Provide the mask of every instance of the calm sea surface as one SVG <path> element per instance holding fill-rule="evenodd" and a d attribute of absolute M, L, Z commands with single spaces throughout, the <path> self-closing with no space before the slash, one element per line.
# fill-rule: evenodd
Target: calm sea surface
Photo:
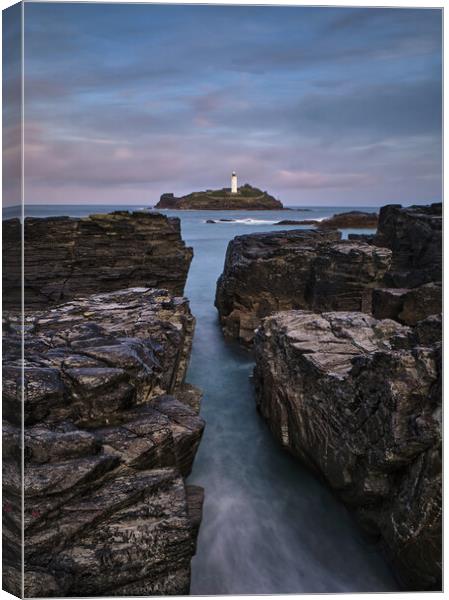
<path fill-rule="evenodd" d="M 282 219 L 312 219 L 357 209 L 353 207 L 319 208 L 306 211 L 160 211 L 181 218 L 182 236 L 195 250 L 185 292 L 197 321 L 188 381 L 201 387 L 204 393 L 202 414 L 208 424 L 189 481 L 205 488 L 204 514 L 199 536 L 197 554 L 192 563 L 192 594 L 254 594 L 332 592 L 369 592 L 398 590 L 397 584 L 378 549 L 364 540 L 348 512 L 323 484 L 297 461 L 281 449 L 256 411 L 250 377 L 253 366 L 251 355 L 234 344 L 225 342 L 219 327 L 214 301 L 216 281 L 222 270 L 227 243 L 235 236 L 250 232 L 289 229 L 293 227 L 274 227 L 272 223 Z M 143 207 L 81 206 L 28 206 L 26 216 L 70 215 L 79 216 L 121 209 L 137 210 Z M 235 218 L 239 223 L 205 224 L 206 219 Z M 12 209 L 6 209 L 4 217 L 15 216 Z M 377 209 L 359 208 L 372 213 Z"/>

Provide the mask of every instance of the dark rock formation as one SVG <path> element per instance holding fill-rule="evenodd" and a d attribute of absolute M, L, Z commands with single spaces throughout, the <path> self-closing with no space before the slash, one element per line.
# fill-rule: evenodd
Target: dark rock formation
<path fill-rule="evenodd" d="M 392 265 L 388 274 L 387 283 L 388 287 L 400 287 L 413 288 L 426 283 L 441 281 L 442 277 L 442 203 L 425 206 L 414 206 L 407 208 L 403 208 L 399 205 L 388 205 L 381 208 L 379 218 L 379 223 L 375 243 L 379 246 L 390 248 L 392 252 Z"/>
<path fill-rule="evenodd" d="M 349 233 L 348 236 L 348 240 L 353 241 L 361 241 L 372 244 L 374 243 L 375 235 L 376 234 L 361 234 Z"/>
<path fill-rule="evenodd" d="M 366 530 L 382 539 L 392 564 L 405 587 L 414 590 L 441 589 L 441 343 L 441 320 L 433 317 L 419 324 L 414 330 L 390 320 L 379 321 L 363 313 L 339 312 L 316 314 L 305 311 L 286 311 L 266 318 L 255 339 L 256 366 L 254 376 L 258 408 L 283 446 L 323 476 L 353 510 Z"/>
<path fill-rule="evenodd" d="M 211 190 L 196 192 L 180 197 L 176 197 L 172 194 L 162 194 L 155 208 L 160 209 L 195 210 L 278 210 L 283 209 L 282 203 L 266 192 L 252 186 L 246 184 L 238 188 L 238 193 L 231 193 L 231 189 L 225 188 L 218 190 Z"/>
<path fill-rule="evenodd" d="M 442 204 L 435 204 L 428 206 L 417 206 L 406 208 L 396 205 L 385 206 L 380 210 L 379 228 L 373 239 L 374 244 L 392 249 L 392 260 L 391 267 L 385 276 L 384 287 L 373 292 L 373 314 L 378 318 L 392 318 L 402 323 L 413 325 L 429 315 L 441 313 L 442 307 L 442 292 L 441 288 L 442 272 Z"/>
<path fill-rule="evenodd" d="M 373 288 L 379 284 L 390 265 L 391 252 L 387 249 L 374 247 L 372 245 L 361 242 L 346 241 L 323 245 L 320 249 L 313 264 L 312 277 L 309 294 L 309 308 L 316 311 L 337 310 L 360 310 L 370 314 Z"/>
<path fill-rule="evenodd" d="M 303 220 L 297 220 L 287 219 L 279 221 L 276 225 L 306 225 L 320 228 L 321 229 L 342 229 L 347 228 L 370 229 L 376 229 L 378 222 L 378 215 L 375 213 L 367 213 L 360 211 L 351 211 L 344 213 L 340 213 L 320 221 L 311 219 Z"/>
<path fill-rule="evenodd" d="M 372 307 L 374 316 L 379 319 L 390 318 L 407 325 L 413 326 L 428 316 L 435 314 L 440 314 L 442 310 L 442 290 L 441 283 L 427 283 L 412 289 L 396 288 L 380 288 L 373 291 Z"/>
<path fill-rule="evenodd" d="M 191 248 L 187 248 L 180 236 L 180 220 L 156 213 L 117 211 L 113 213 L 94 215 L 84 218 L 58 217 L 25 219 L 25 309 L 43 308 L 72 299 L 77 296 L 138 286 L 164 288 L 175 294 L 182 294 L 193 253 Z M 20 307 L 21 281 L 14 253 L 17 246 L 17 233 L 20 227 L 18 218 L 3 222 L 3 242 L 5 261 L 3 273 L 4 307 L 14 309 Z"/>
<path fill-rule="evenodd" d="M 319 222 L 315 220 L 300 220 L 288 219 L 284 219 L 273 224 L 277 226 L 309 225 L 316 226 Z"/>
<path fill-rule="evenodd" d="M 277 311 L 292 309 L 335 310 L 356 310 L 371 311 L 371 290 L 380 285 L 390 262 L 390 250 L 358 242 L 342 242 L 337 231 L 323 232 L 312 230 L 295 230 L 238 236 L 229 243 L 223 273 L 218 280 L 215 304 L 218 309 L 222 326 L 226 335 L 247 344 L 251 342 L 261 319 Z"/>
<path fill-rule="evenodd" d="M 174 298 L 165 290 L 137 288 L 87 297 L 44 311 L 29 312 L 25 318 L 24 414 L 25 424 L 25 596 L 82 596 L 187 594 L 189 590 L 191 561 L 201 516 L 202 489 L 186 486 L 183 479 L 189 472 L 205 425 L 199 415 L 199 390 L 184 383 L 195 323 L 185 298 Z M 21 357 L 20 318 L 11 313 L 5 320 L 3 388 L 4 404 L 8 420 L 4 425 L 5 507 L 20 503 L 21 489 L 17 458 L 21 419 Z M 5 511 L 6 568 L 5 575 L 7 588 L 13 590 L 21 540 L 13 511 Z"/>
<path fill-rule="evenodd" d="M 237 221 L 235 219 L 225 218 L 220 218 L 220 219 L 213 220 L 215 219 L 207 219 L 205 222 L 208 224 L 215 224 L 224 222 L 228 223 Z"/>
<path fill-rule="evenodd" d="M 319 222 L 319 228 L 346 228 L 369 229 L 376 229 L 378 222 L 378 217 L 377 213 L 367 213 L 360 211 L 348 211 L 350 212 L 340 213 Z"/>

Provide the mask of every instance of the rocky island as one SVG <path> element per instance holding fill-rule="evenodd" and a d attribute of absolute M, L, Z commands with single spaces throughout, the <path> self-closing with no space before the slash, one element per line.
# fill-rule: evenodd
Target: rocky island
<path fill-rule="evenodd" d="M 234 191 L 230 188 L 193 192 L 185 196 L 180 197 L 176 197 L 172 194 L 163 194 L 154 208 L 158 209 L 197 210 L 277 210 L 284 209 L 282 203 L 266 192 L 259 189 L 248 184 L 245 184 Z"/>
<path fill-rule="evenodd" d="M 202 391 L 185 382 L 195 323 L 187 300 L 172 293 L 183 289 L 192 253 L 180 238 L 179 222 L 160 215 L 116 213 L 83 219 L 25 219 L 25 293 L 25 317 L 24 380 L 22 385 L 22 320 L 19 294 L 14 286 L 10 267 L 18 268 L 12 252 L 4 253 L 7 308 L 3 315 L 3 373 L 4 507 L 3 550 L 5 588 L 21 598 L 21 527 L 25 537 L 25 569 L 24 592 L 25 597 L 168 595 L 190 593 L 190 564 L 201 519 L 203 488 L 186 484 L 205 423 L 198 415 Z M 19 223 L 4 221 L 5 241 L 11 244 Z M 22 405 L 23 409 L 25 470 L 23 480 L 21 472 Z M 136 283 L 165 283 L 172 291 L 155 287 L 135 287 Z M 22 524 L 22 480 L 25 511 Z"/>

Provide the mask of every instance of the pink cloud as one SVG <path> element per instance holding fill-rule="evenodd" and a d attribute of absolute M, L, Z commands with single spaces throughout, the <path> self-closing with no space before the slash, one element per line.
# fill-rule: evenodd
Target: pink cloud
<path fill-rule="evenodd" d="M 296 171 L 288 170 L 278 170 L 274 178 L 279 185 L 286 188 L 309 189 L 332 188 L 348 188 L 354 185 L 368 185 L 372 183 L 372 179 L 368 174 L 360 173 L 328 173 L 300 170 Z"/>

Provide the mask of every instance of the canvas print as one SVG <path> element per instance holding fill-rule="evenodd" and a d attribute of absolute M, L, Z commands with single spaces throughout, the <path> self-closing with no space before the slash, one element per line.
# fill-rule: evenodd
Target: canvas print
<path fill-rule="evenodd" d="M 442 587 L 442 314 L 442 9 L 419 8 L 26 2 L 3 10 L 3 549 L 3 588 L 17 597 L 71 597 L 440 591 Z"/>

